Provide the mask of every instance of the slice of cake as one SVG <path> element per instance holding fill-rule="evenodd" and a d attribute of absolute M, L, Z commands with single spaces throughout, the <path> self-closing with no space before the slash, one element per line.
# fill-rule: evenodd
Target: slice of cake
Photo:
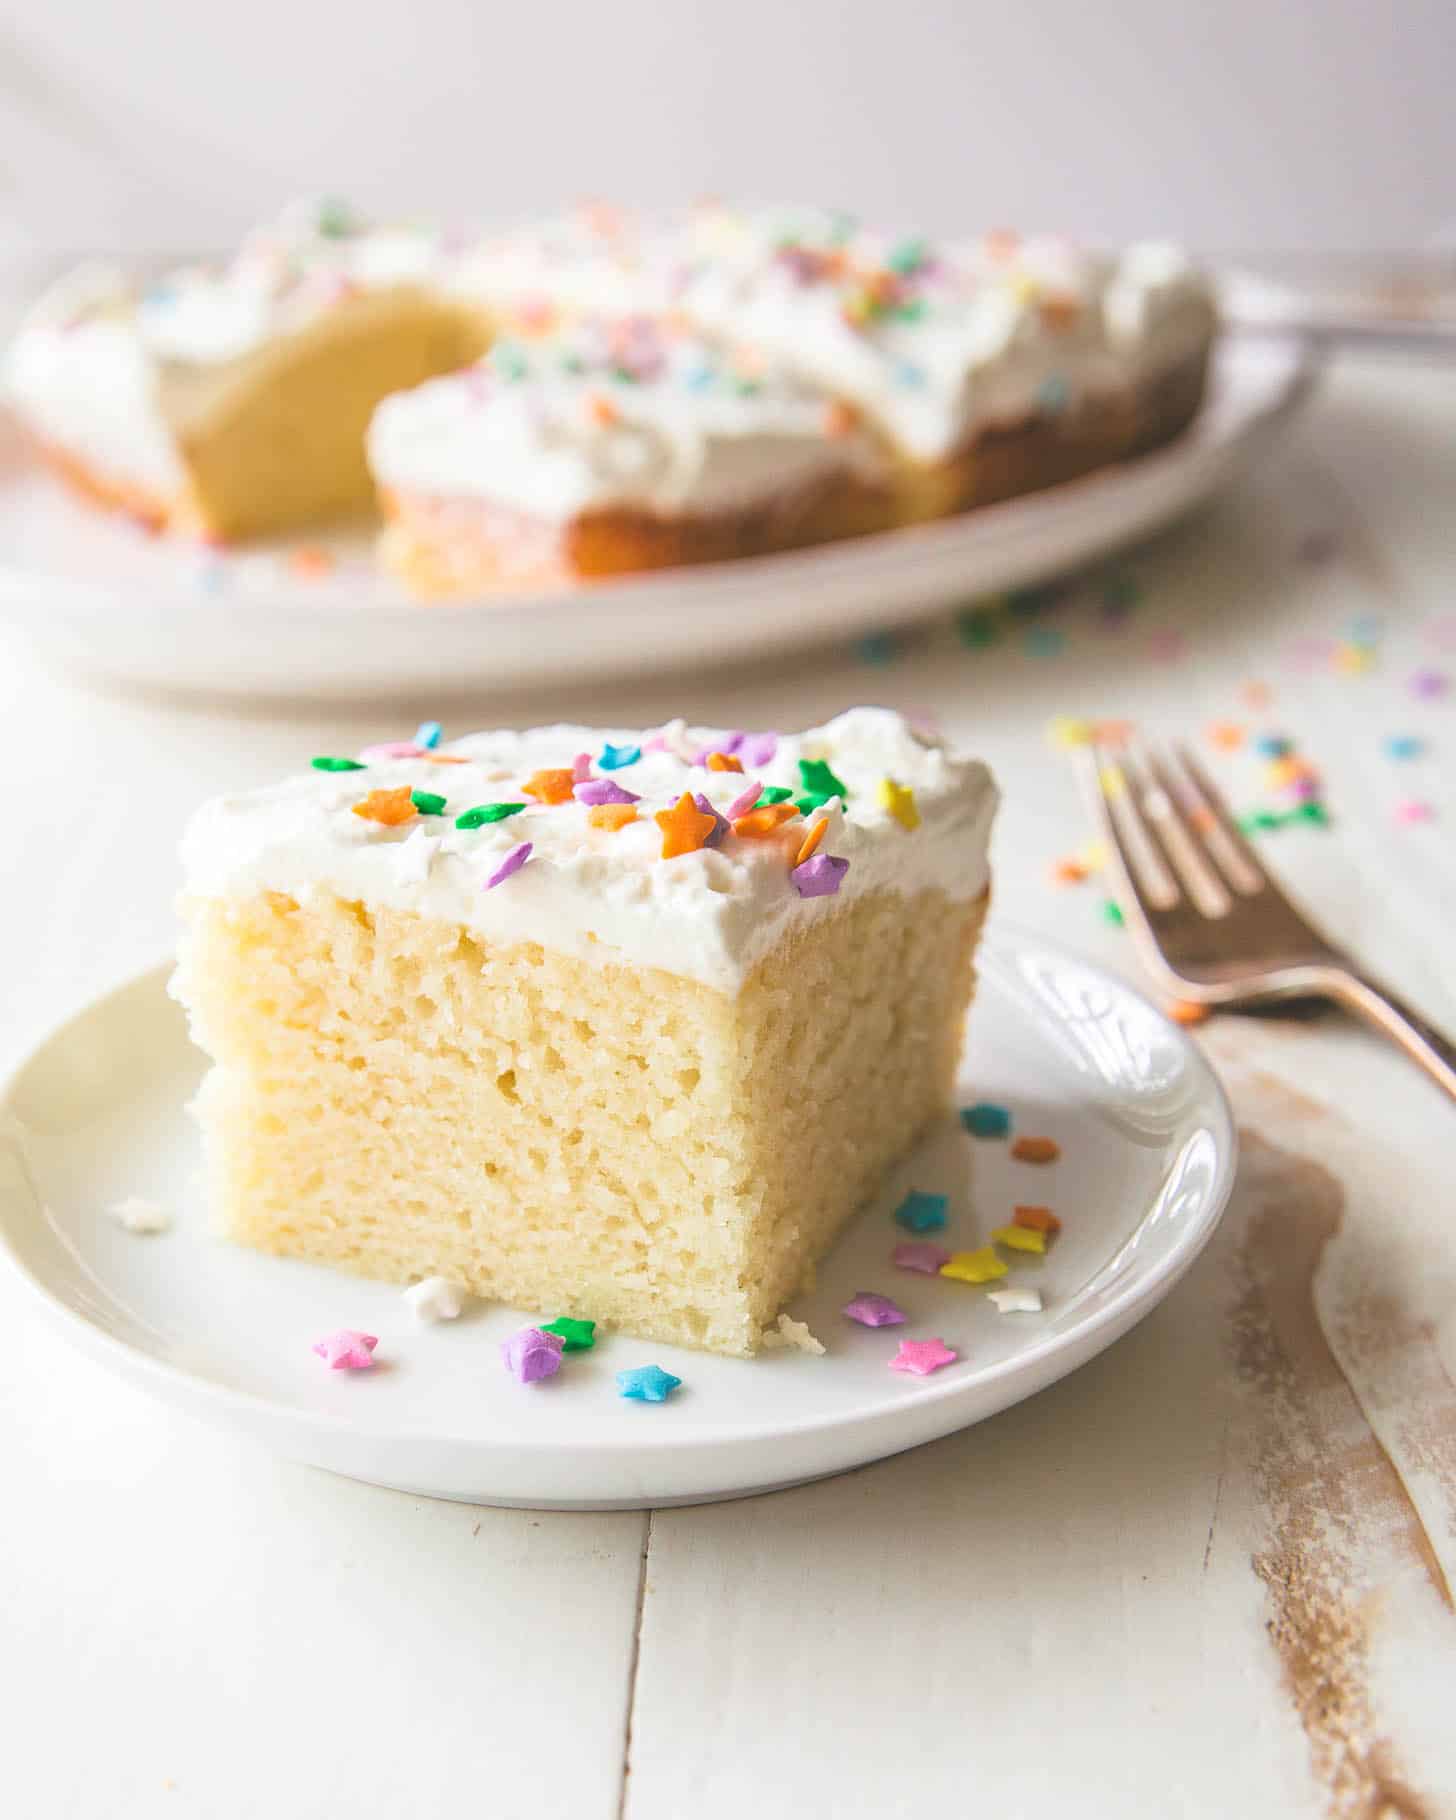
<path fill-rule="evenodd" d="M 471 594 L 501 588 L 553 588 L 599 577 L 776 552 L 887 525 L 889 492 L 879 452 L 824 392 L 772 370 L 750 349 L 708 343 L 667 319 L 584 319 L 544 339 L 501 339 L 476 367 L 385 400 L 373 417 L 368 452 L 388 526 L 381 544 L 383 561 L 423 595 Z"/>
<path fill-rule="evenodd" d="M 183 841 L 185 933 L 175 988 L 213 1065 L 198 1098 L 213 1205 L 224 1232 L 241 1243 L 402 1283 L 438 1275 L 533 1313 L 592 1318 L 648 1337 L 747 1355 L 856 1209 L 949 1101 L 988 894 L 987 842 L 997 796 L 987 770 L 920 736 L 893 712 L 859 708 L 801 736 L 688 730 L 679 722 L 652 734 L 563 727 L 473 736 L 443 750 L 385 747 L 201 809 Z"/>
<path fill-rule="evenodd" d="M 371 508 L 373 491 L 363 452 L 369 416 L 382 397 L 469 362 L 484 348 L 488 332 L 481 308 L 446 293 L 439 282 L 442 237 L 430 228 L 368 228 L 332 204 L 302 205 L 250 236 L 227 264 L 182 268 L 142 291 L 110 269 L 87 269 L 63 281 L 31 310 L 6 359 L 4 392 L 44 457 L 84 496 L 129 511 L 153 528 L 232 540 L 321 524 Z"/>

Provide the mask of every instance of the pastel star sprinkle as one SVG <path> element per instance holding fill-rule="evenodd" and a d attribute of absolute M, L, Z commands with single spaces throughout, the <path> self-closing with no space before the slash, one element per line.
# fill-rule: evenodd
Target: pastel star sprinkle
<path fill-rule="evenodd" d="M 663 1370 L 654 1363 L 645 1366 L 623 1370 L 616 1373 L 619 1395 L 624 1399 L 655 1403 L 664 1402 L 682 1383 L 681 1379 Z"/>
<path fill-rule="evenodd" d="M 411 801 L 418 814 L 435 816 L 443 814 L 447 799 L 441 794 L 413 788 L 410 792 Z"/>
<path fill-rule="evenodd" d="M 908 786 L 903 786 L 888 776 L 881 779 L 877 787 L 877 800 L 902 827 L 909 831 L 915 831 L 920 825 L 921 819 L 915 803 L 913 790 Z"/>
<path fill-rule="evenodd" d="M 786 822 L 795 818 L 798 812 L 791 803 L 784 802 L 771 804 L 763 803 L 733 820 L 733 832 L 741 838 L 765 838 L 773 834 Z"/>
<path fill-rule="evenodd" d="M 711 817 L 713 825 L 705 837 L 703 844 L 707 847 L 714 848 L 720 845 L 729 828 L 728 821 L 720 815 L 706 796 L 701 793 L 695 793 L 693 797 L 694 804 L 701 813 Z"/>
<path fill-rule="evenodd" d="M 441 723 L 437 721 L 425 721 L 418 729 L 415 735 L 415 744 L 427 750 L 433 750 L 439 746 L 443 731 Z"/>
<path fill-rule="evenodd" d="M 1013 1211 L 1013 1225 L 1040 1232 L 1052 1237 L 1060 1233 L 1062 1222 L 1048 1207 L 1036 1205 L 1016 1205 Z"/>
<path fill-rule="evenodd" d="M 993 1230 L 991 1234 L 992 1240 L 1010 1249 L 1026 1253 L 1044 1254 L 1047 1248 L 1047 1238 L 1043 1231 L 1013 1223 Z"/>
<path fill-rule="evenodd" d="M 1042 1298 L 1038 1290 L 1019 1287 L 1010 1287 L 1002 1289 L 988 1291 L 988 1297 L 1002 1314 L 1027 1313 L 1040 1313 L 1043 1309 Z"/>
<path fill-rule="evenodd" d="M 372 1367 L 374 1350 L 378 1343 L 377 1337 L 354 1330 L 338 1330 L 313 1344 L 311 1350 L 334 1370 L 365 1370 Z"/>
<path fill-rule="evenodd" d="M 948 1198 L 945 1194 L 916 1190 L 911 1190 L 904 1198 L 893 1215 L 897 1224 L 917 1234 L 945 1227 Z"/>
<path fill-rule="evenodd" d="M 521 786 L 524 794 L 534 797 L 546 804 L 553 805 L 571 801 L 576 780 L 572 768 L 553 768 L 538 771 Z"/>
<path fill-rule="evenodd" d="M 562 1350 L 566 1352 L 588 1350 L 594 1348 L 595 1320 L 561 1317 L 543 1325 L 540 1330 L 544 1335 L 560 1337 L 562 1343 Z"/>
<path fill-rule="evenodd" d="M 501 1345 L 501 1356 L 509 1372 L 522 1384 L 537 1382 L 555 1375 L 560 1368 L 564 1342 L 561 1336 L 535 1327 L 525 1327 Z"/>
<path fill-rule="evenodd" d="M 706 814 L 697 806 L 691 793 L 684 792 L 672 808 L 655 812 L 654 818 L 663 835 L 661 855 L 662 859 L 672 859 L 700 850 L 717 830 L 718 817 L 711 810 Z"/>
<path fill-rule="evenodd" d="M 1418 824 L 1434 819 L 1435 810 L 1429 802 L 1416 799 L 1406 799 L 1397 804 L 1394 811 L 1395 819 L 1403 824 Z"/>
<path fill-rule="evenodd" d="M 588 821 L 591 826 L 604 829 L 610 832 L 618 832 L 624 827 L 637 819 L 637 809 L 631 804 L 609 803 L 593 807 L 588 810 Z"/>
<path fill-rule="evenodd" d="M 964 1129 L 971 1135 L 979 1138 L 994 1139 L 1008 1137 L 1011 1127 L 1011 1113 L 1006 1107 L 990 1102 L 978 1102 L 960 1110 L 960 1120 Z"/>
<path fill-rule="evenodd" d="M 826 797 L 833 795 L 846 798 L 849 791 L 825 760 L 800 758 L 798 766 L 802 787 L 805 792 Z"/>
<path fill-rule="evenodd" d="M 737 755 L 713 750 L 706 756 L 705 765 L 709 771 L 743 773 L 743 763 Z"/>
<path fill-rule="evenodd" d="M 593 806 L 633 804 L 641 800 L 638 796 L 624 789 L 609 778 L 595 778 L 575 783 L 574 794 L 577 801 Z"/>
<path fill-rule="evenodd" d="M 892 1254 L 892 1261 L 897 1268 L 934 1276 L 950 1258 L 951 1252 L 940 1246 L 928 1241 L 909 1241 L 897 1245 Z"/>
<path fill-rule="evenodd" d="M 859 1291 L 851 1301 L 845 1305 L 842 1311 L 847 1317 L 863 1326 L 877 1328 L 882 1326 L 903 1324 L 907 1318 L 905 1314 L 892 1299 L 874 1292 Z"/>
<path fill-rule="evenodd" d="M 956 1252 L 940 1269 L 939 1276 L 974 1284 L 982 1284 L 1008 1275 L 1008 1266 L 989 1245 L 973 1251 Z"/>
<path fill-rule="evenodd" d="M 956 1350 L 947 1346 L 942 1339 L 935 1338 L 925 1341 L 901 1340 L 897 1353 L 888 1362 L 888 1369 L 924 1377 L 955 1361 L 959 1356 Z"/>
<path fill-rule="evenodd" d="M 642 749 L 639 745 L 626 745 L 616 746 L 607 741 L 604 745 L 602 752 L 597 761 L 599 769 L 606 771 L 616 770 L 629 767 L 641 761 Z"/>
<path fill-rule="evenodd" d="M 168 1231 L 172 1223 L 170 1214 L 161 1206 L 140 1196 L 130 1196 L 106 1209 L 110 1215 L 125 1231 L 140 1235 L 154 1235 Z"/>
<path fill-rule="evenodd" d="M 1018 1161 L 1035 1164 L 1047 1164 L 1056 1161 L 1061 1155 L 1060 1147 L 1053 1138 L 1042 1136 L 1024 1136 L 1016 1139 L 1011 1146 L 1011 1156 Z"/>
<path fill-rule="evenodd" d="M 1423 699 L 1433 699 L 1445 694 L 1449 685 L 1449 678 L 1442 672 L 1427 668 L 1421 668 L 1413 673 L 1409 681 L 1410 690 L 1417 697 Z"/>
<path fill-rule="evenodd" d="M 778 1315 L 775 1328 L 764 1330 L 760 1337 L 760 1344 L 764 1350 L 786 1349 L 798 1351 L 813 1356 L 823 1356 L 827 1349 L 812 1333 L 806 1323 L 795 1321 L 786 1312 Z"/>
<path fill-rule="evenodd" d="M 375 789 L 359 802 L 352 805 L 352 811 L 356 816 L 388 826 L 396 826 L 413 819 L 417 812 L 409 786 L 394 789 Z"/>
<path fill-rule="evenodd" d="M 455 819 L 455 827 L 462 830 L 473 830 L 485 825 L 494 823 L 524 811 L 528 805 L 520 802 L 496 802 L 477 806 L 467 811 Z"/>
<path fill-rule="evenodd" d="M 1410 735 L 1391 735 L 1384 742 L 1384 751 L 1389 758 L 1398 761 L 1405 761 L 1417 758 L 1423 754 L 1425 742 L 1418 736 Z"/>
<path fill-rule="evenodd" d="M 510 850 L 500 864 L 485 882 L 483 889 L 488 890 L 495 888 L 519 871 L 527 863 L 533 850 L 533 842 L 523 842 Z"/>
<path fill-rule="evenodd" d="M 434 1276 L 422 1280 L 404 1291 L 404 1299 L 418 1321 L 427 1324 L 457 1319 L 463 1309 L 467 1293 L 459 1285 L 442 1276 Z"/>
<path fill-rule="evenodd" d="M 777 751 L 778 735 L 774 732 L 746 733 L 736 750 L 746 770 L 750 771 L 760 769 L 771 763 Z"/>
<path fill-rule="evenodd" d="M 763 790 L 756 806 L 761 807 L 786 804 L 793 795 L 793 791 L 785 786 L 766 786 Z"/>
<path fill-rule="evenodd" d="M 346 772 L 366 768 L 360 761 L 344 757 L 316 756 L 310 761 L 312 768 L 324 772 Z"/>
<path fill-rule="evenodd" d="M 793 868 L 790 877 L 799 896 L 803 898 L 837 895 L 842 878 L 849 868 L 849 860 L 840 857 L 816 853 L 811 859 Z"/>
<path fill-rule="evenodd" d="M 574 784 L 578 785 L 587 781 L 591 778 L 591 768 L 592 762 L 591 755 L 586 752 L 581 752 L 574 757 L 571 769 Z"/>
<path fill-rule="evenodd" d="M 427 756 L 426 749 L 412 741 L 395 741 L 373 745 L 363 750 L 360 755 L 361 759 L 367 762 L 385 759 L 420 758 Z"/>
<path fill-rule="evenodd" d="M 796 855 L 796 865 L 802 865 L 809 860 L 821 844 L 828 827 L 829 818 L 823 815 L 809 827 L 802 840 Z"/>
<path fill-rule="evenodd" d="M 758 802 L 761 791 L 761 785 L 758 779 L 749 779 L 745 787 L 723 812 L 727 820 L 732 824 L 753 810 Z"/>

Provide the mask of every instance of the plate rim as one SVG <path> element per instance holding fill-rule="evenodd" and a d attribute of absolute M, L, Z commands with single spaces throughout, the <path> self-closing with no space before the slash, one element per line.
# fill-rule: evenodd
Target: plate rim
<path fill-rule="evenodd" d="M 389 1448 L 428 1446 L 473 1454 L 483 1460 L 499 1453 L 598 1459 L 664 1453 L 688 1460 L 806 1435 L 830 1437 L 857 1425 L 882 1421 L 897 1410 L 850 1410 L 777 1422 L 768 1428 L 727 1430 L 719 1434 L 681 1436 L 668 1429 L 646 1430 L 625 1446 L 620 1437 L 564 1441 L 557 1437 L 515 1433 L 505 1436 L 459 1433 L 423 1434 L 405 1427 L 373 1425 L 350 1412 L 311 1410 L 221 1382 L 197 1370 L 155 1356 L 94 1322 L 32 1270 L 21 1255 L 7 1219 L 0 1213 L 0 1257 L 69 1343 L 174 1404 L 180 1391 L 191 1410 L 220 1404 L 238 1416 L 286 1423 L 301 1436 L 338 1436 Z M 1197 1085 L 1203 1123 L 1213 1125 L 1217 1171 L 1198 1217 L 1148 1275 L 1121 1287 L 1104 1305 L 1059 1335 L 1046 1335 L 1027 1349 L 977 1369 L 919 1387 L 913 1406 L 917 1415 L 941 1408 L 1065 1355 L 1066 1367 L 993 1409 L 937 1432 L 955 1432 L 1035 1394 L 1099 1354 L 1171 1293 L 1214 1236 L 1230 1201 L 1239 1162 L 1238 1132 L 1228 1094 L 1212 1063 L 1186 1031 L 1171 1021 L 1139 988 L 1055 940 L 1003 921 L 987 933 L 987 943 L 1019 952 L 1040 951 L 1079 968 L 1139 1004 L 1174 1042 Z M 0 1080 L 0 1117 L 25 1128 L 12 1103 L 26 1075 L 46 1049 L 76 1024 L 127 995 L 164 989 L 176 961 L 168 957 L 91 996 L 46 1029 Z M 19 1154 L 23 1174 L 45 1209 L 18 1137 L 0 1132 Z M 755 1359 L 731 1361 L 751 1369 Z M 887 1456 L 877 1450 L 864 1463 Z"/>

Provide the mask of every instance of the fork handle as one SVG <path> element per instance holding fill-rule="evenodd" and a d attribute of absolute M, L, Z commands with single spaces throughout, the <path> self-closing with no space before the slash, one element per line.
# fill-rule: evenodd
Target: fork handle
<path fill-rule="evenodd" d="M 1330 992 L 1348 1009 L 1399 1045 L 1451 1098 L 1456 1099 L 1456 1044 L 1382 985 L 1352 970 L 1334 970 L 1329 981 Z"/>

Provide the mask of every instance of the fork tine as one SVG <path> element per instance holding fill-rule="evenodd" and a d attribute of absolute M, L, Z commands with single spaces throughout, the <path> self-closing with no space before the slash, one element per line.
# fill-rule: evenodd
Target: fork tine
<path fill-rule="evenodd" d="M 1131 764 L 1142 811 L 1191 901 L 1203 915 L 1215 918 L 1227 915 L 1233 904 L 1229 892 L 1193 827 L 1165 766 L 1152 750 L 1139 747 Z"/>
<path fill-rule="evenodd" d="M 1118 896 L 1128 916 L 1129 926 L 1156 963 L 1165 967 L 1154 932 L 1155 925 L 1179 898 L 1176 883 L 1164 868 L 1125 786 L 1111 794 L 1108 787 L 1109 770 L 1104 768 L 1105 750 L 1092 745 L 1076 750 L 1077 767 L 1094 819 L 1107 843 L 1118 887 Z M 1146 891 L 1139 876 L 1139 864 L 1150 857 L 1164 873 L 1161 901 Z M 1113 809 L 1114 799 L 1126 814 L 1129 826 L 1139 833 L 1145 851 L 1135 857 L 1124 831 L 1123 815 Z M 1121 777 L 1121 769 L 1114 759 L 1109 774 Z"/>
<path fill-rule="evenodd" d="M 1202 809 L 1210 819 L 1201 830 L 1205 845 L 1213 855 L 1231 886 L 1243 896 L 1253 896 L 1265 889 L 1277 889 L 1249 842 L 1238 828 L 1225 803 L 1186 742 L 1175 742 L 1172 749 L 1185 777 L 1191 782 L 1198 799 L 1196 807 Z"/>

